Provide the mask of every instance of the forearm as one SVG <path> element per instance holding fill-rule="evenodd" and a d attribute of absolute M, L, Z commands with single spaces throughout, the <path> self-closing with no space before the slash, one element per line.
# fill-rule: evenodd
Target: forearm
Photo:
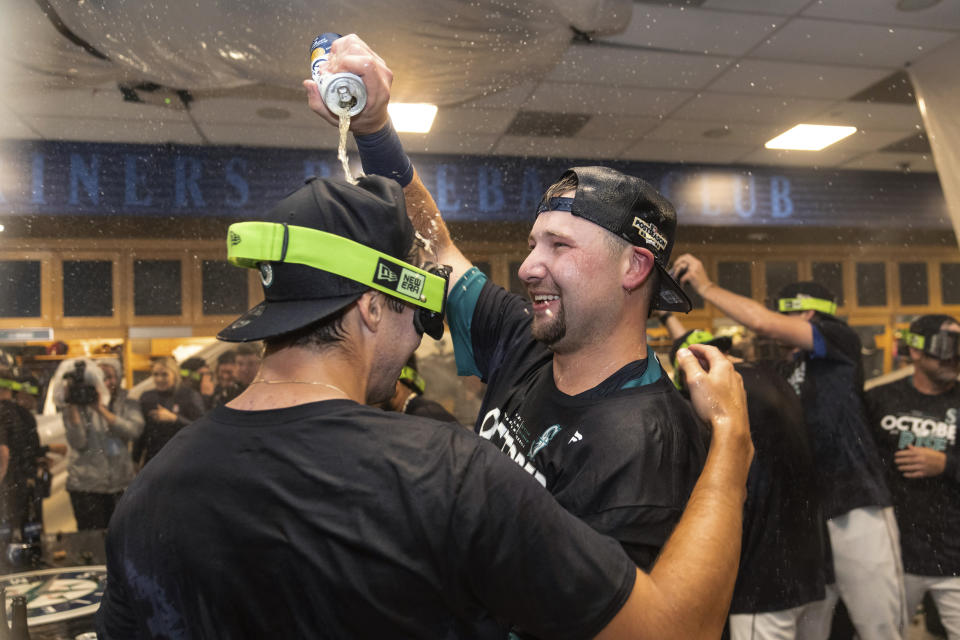
<path fill-rule="evenodd" d="M 716 307 L 725 315 L 755 332 L 762 333 L 769 314 L 775 314 L 762 304 L 750 298 L 734 293 L 711 282 L 707 282 L 699 287 L 697 292 L 703 299 Z"/>
<path fill-rule="evenodd" d="M 84 451 L 87 447 L 87 430 L 85 422 L 82 417 L 79 408 L 75 405 L 68 405 L 63 412 L 63 419 L 66 438 L 69 445 L 74 449 L 78 451 Z"/>
<path fill-rule="evenodd" d="M 453 269 L 450 278 L 451 284 L 456 282 L 473 265 L 454 244 L 448 229 L 434 200 L 415 170 L 413 179 L 404 189 L 408 217 L 416 230 L 428 243 L 426 250 L 427 258 L 449 266 Z"/>
<path fill-rule="evenodd" d="M 9 464 L 9 448 L 5 445 L 0 445 L 0 482 L 5 478 L 8 468 Z"/>
<path fill-rule="evenodd" d="M 115 414 L 105 407 L 101 407 L 101 414 L 107 422 L 111 432 L 115 435 L 126 440 L 132 440 L 138 437 L 142 432 L 144 423 L 143 418 L 138 409 L 132 408 L 125 408 L 127 416 L 119 412 Z"/>

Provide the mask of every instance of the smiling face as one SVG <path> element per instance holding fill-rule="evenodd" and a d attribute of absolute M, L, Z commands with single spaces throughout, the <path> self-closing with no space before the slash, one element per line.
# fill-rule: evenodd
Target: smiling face
<path fill-rule="evenodd" d="M 171 389 L 174 385 L 174 372 L 173 372 L 161 363 L 155 363 L 151 369 L 151 373 L 156 389 L 160 391 L 166 391 Z"/>
<path fill-rule="evenodd" d="M 539 215 L 529 235 L 530 253 L 520 266 L 519 276 L 526 286 L 533 305 L 532 333 L 535 338 L 549 345 L 557 352 L 574 350 L 605 335 L 607 326 L 618 316 L 611 307 L 617 304 L 622 287 L 620 281 L 620 260 L 613 248 L 617 246 L 613 235 L 597 225 L 563 211 L 549 211 Z"/>

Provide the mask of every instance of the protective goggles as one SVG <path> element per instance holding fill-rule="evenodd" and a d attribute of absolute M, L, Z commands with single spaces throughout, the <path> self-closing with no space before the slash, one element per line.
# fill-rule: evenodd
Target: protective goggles
<path fill-rule="evenodd" d="M 812 310 L 832 315 L 835 315 L 837 306 L 834 302 L 824 299 L 809 297 L 797 297 L 793 298 L 782 298 L 778 300 L 778 308 L 779 312 L 784 313 L 799 311 Z"/>
<path fill-rule="evenodd" d="M 181 378 L 185 379 L 189 379 L 198 382 L 202 380 L 203 376 L 207 375 L 211 375 L 210 371 L 201 373 L 200 371 L 194 371 L 187 369 L 180 369 L 179 371 Z"/>
<path fill-rule="evenodd" d="M 439 340 L 443 334 L 443 323 L 450 268 L 444 265 L 426 265 L 420 268 L 344 237 L 311 228 L 268 222 L 242 222 L 230 225 L 228 232 L 228 261 L 237 266 L 256 269 L 264 262 L 280 262 L 300 264 L 346 278 L 396 298 L 415 307 L 414 324 L 418 332 Z"/>
<path fill-rule="evenodd" d="M 949 331 L 941 331 L 927 336 L 906 331 L 901 331 L 898 335 L 905 345 L 919 350 L 930 356 L 940 360 L 949 360 L 960 357 L 960 333 Z"/>
<path fill-rule="evenodd" d="M 39 395 L 40 390 L 37 386 L 27 382 L 23 382 L 7 379 L 0 379 L 0 388 L 5 388 L 17 392 L 22 391 L 32 395 Z"/>
<path fill-rule="evenodd" d="M 426 384 L 424 379 L 420 376 L 418 372 L 411 367 L 405 366 L 401 371 L 399 378 L 400 381 L 407 385 L 413 390 L 420 394 L 424 393 Z"/>

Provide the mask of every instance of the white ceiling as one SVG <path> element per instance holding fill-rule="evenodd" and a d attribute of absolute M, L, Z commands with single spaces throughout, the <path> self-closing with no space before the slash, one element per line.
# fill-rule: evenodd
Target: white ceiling
<path fill-rule="evenodd" d="M 431 134 L 402 134 L 409 152 L 544 156 L 591 159 L 770 165 L 886 170 L 935 171 L 929 152 L 883 152 L 882 148 L 920 133 L 923 125 L 917 105 L 849 101 L 851 97 L 960 36 L 960 0 L 944 0 L 927 10 L 907 12 L 896 9 L 896 0 L 704 0 L 668 4 L 633 2 L 629 25 L 619 34 L 595 38 L 591 43 L 572 40 L 553 67 L 532 75 L 512 72 L 525 66 L 523 57 L 493 56 L 494 63 L 509 71 L 510 87 L 466 102 L 442 105 Z M 109 63 L 91 58 L 87 85 L 51 83 L 49 74 L 36 73 L 27 60 L 9 60 L 0 70 L 15 80 L 0 95 L 0 138 L 333 148 L 337 134 L 308 111 L 298 86 L 286 80 L 230 89 L 188 88 L 194 96 L 188 110 L 122 101 L 117 78 L 130 79 L 129 69 L 112 77 Z M 853 124 L 861 131 L 822 152 L 789 152 L 764 149 L 764 141 L 800 122 Z M 517 136 L 504 133 L 520 110 L 589 115 L 586 124 L 572 137 Z M 34 3 L 4 1 L 7 27 L 14 36 L 44 32 L 52 39 L 62 39 Z M 463 87 L 464 75 L 448 74 L 453 93 L 474 94 Z M 416 26 L 396 30 L 415 45 Z M 286 118 L 271 119 L 260 116 L 268 107 Z M 727 131 L 723 137 L 704 137 L 704 131 Z M 79 34 L 81 25 L 67 25 Z M 492 57 L 476 56 L 485 64 Z"/>

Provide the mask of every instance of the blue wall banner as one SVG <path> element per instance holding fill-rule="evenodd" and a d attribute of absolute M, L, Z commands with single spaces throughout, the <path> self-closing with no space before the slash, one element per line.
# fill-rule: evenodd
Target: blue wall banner
<path fill-rule="evenodd" d="M 334 151 L 293 149 L 19 141 L 1 141 L 0 146 L 0 215 L 164 216 L 248 218 L 267 209 L 310 176 L 343 176 Z M 879 227 L 903 229 L 951 229 L 950 219 L 937 174 L 797 169 L 781 167 L 733 167 L 625 162 L 601 163 L 648 180 L 676 205 L 681 225 L 752 226 Z M 448 221 L 530 221 L 543 190 L 569 166 L 595 164 L 599 162 L 488 156 L 414 155 L 414 164 Z"/>

